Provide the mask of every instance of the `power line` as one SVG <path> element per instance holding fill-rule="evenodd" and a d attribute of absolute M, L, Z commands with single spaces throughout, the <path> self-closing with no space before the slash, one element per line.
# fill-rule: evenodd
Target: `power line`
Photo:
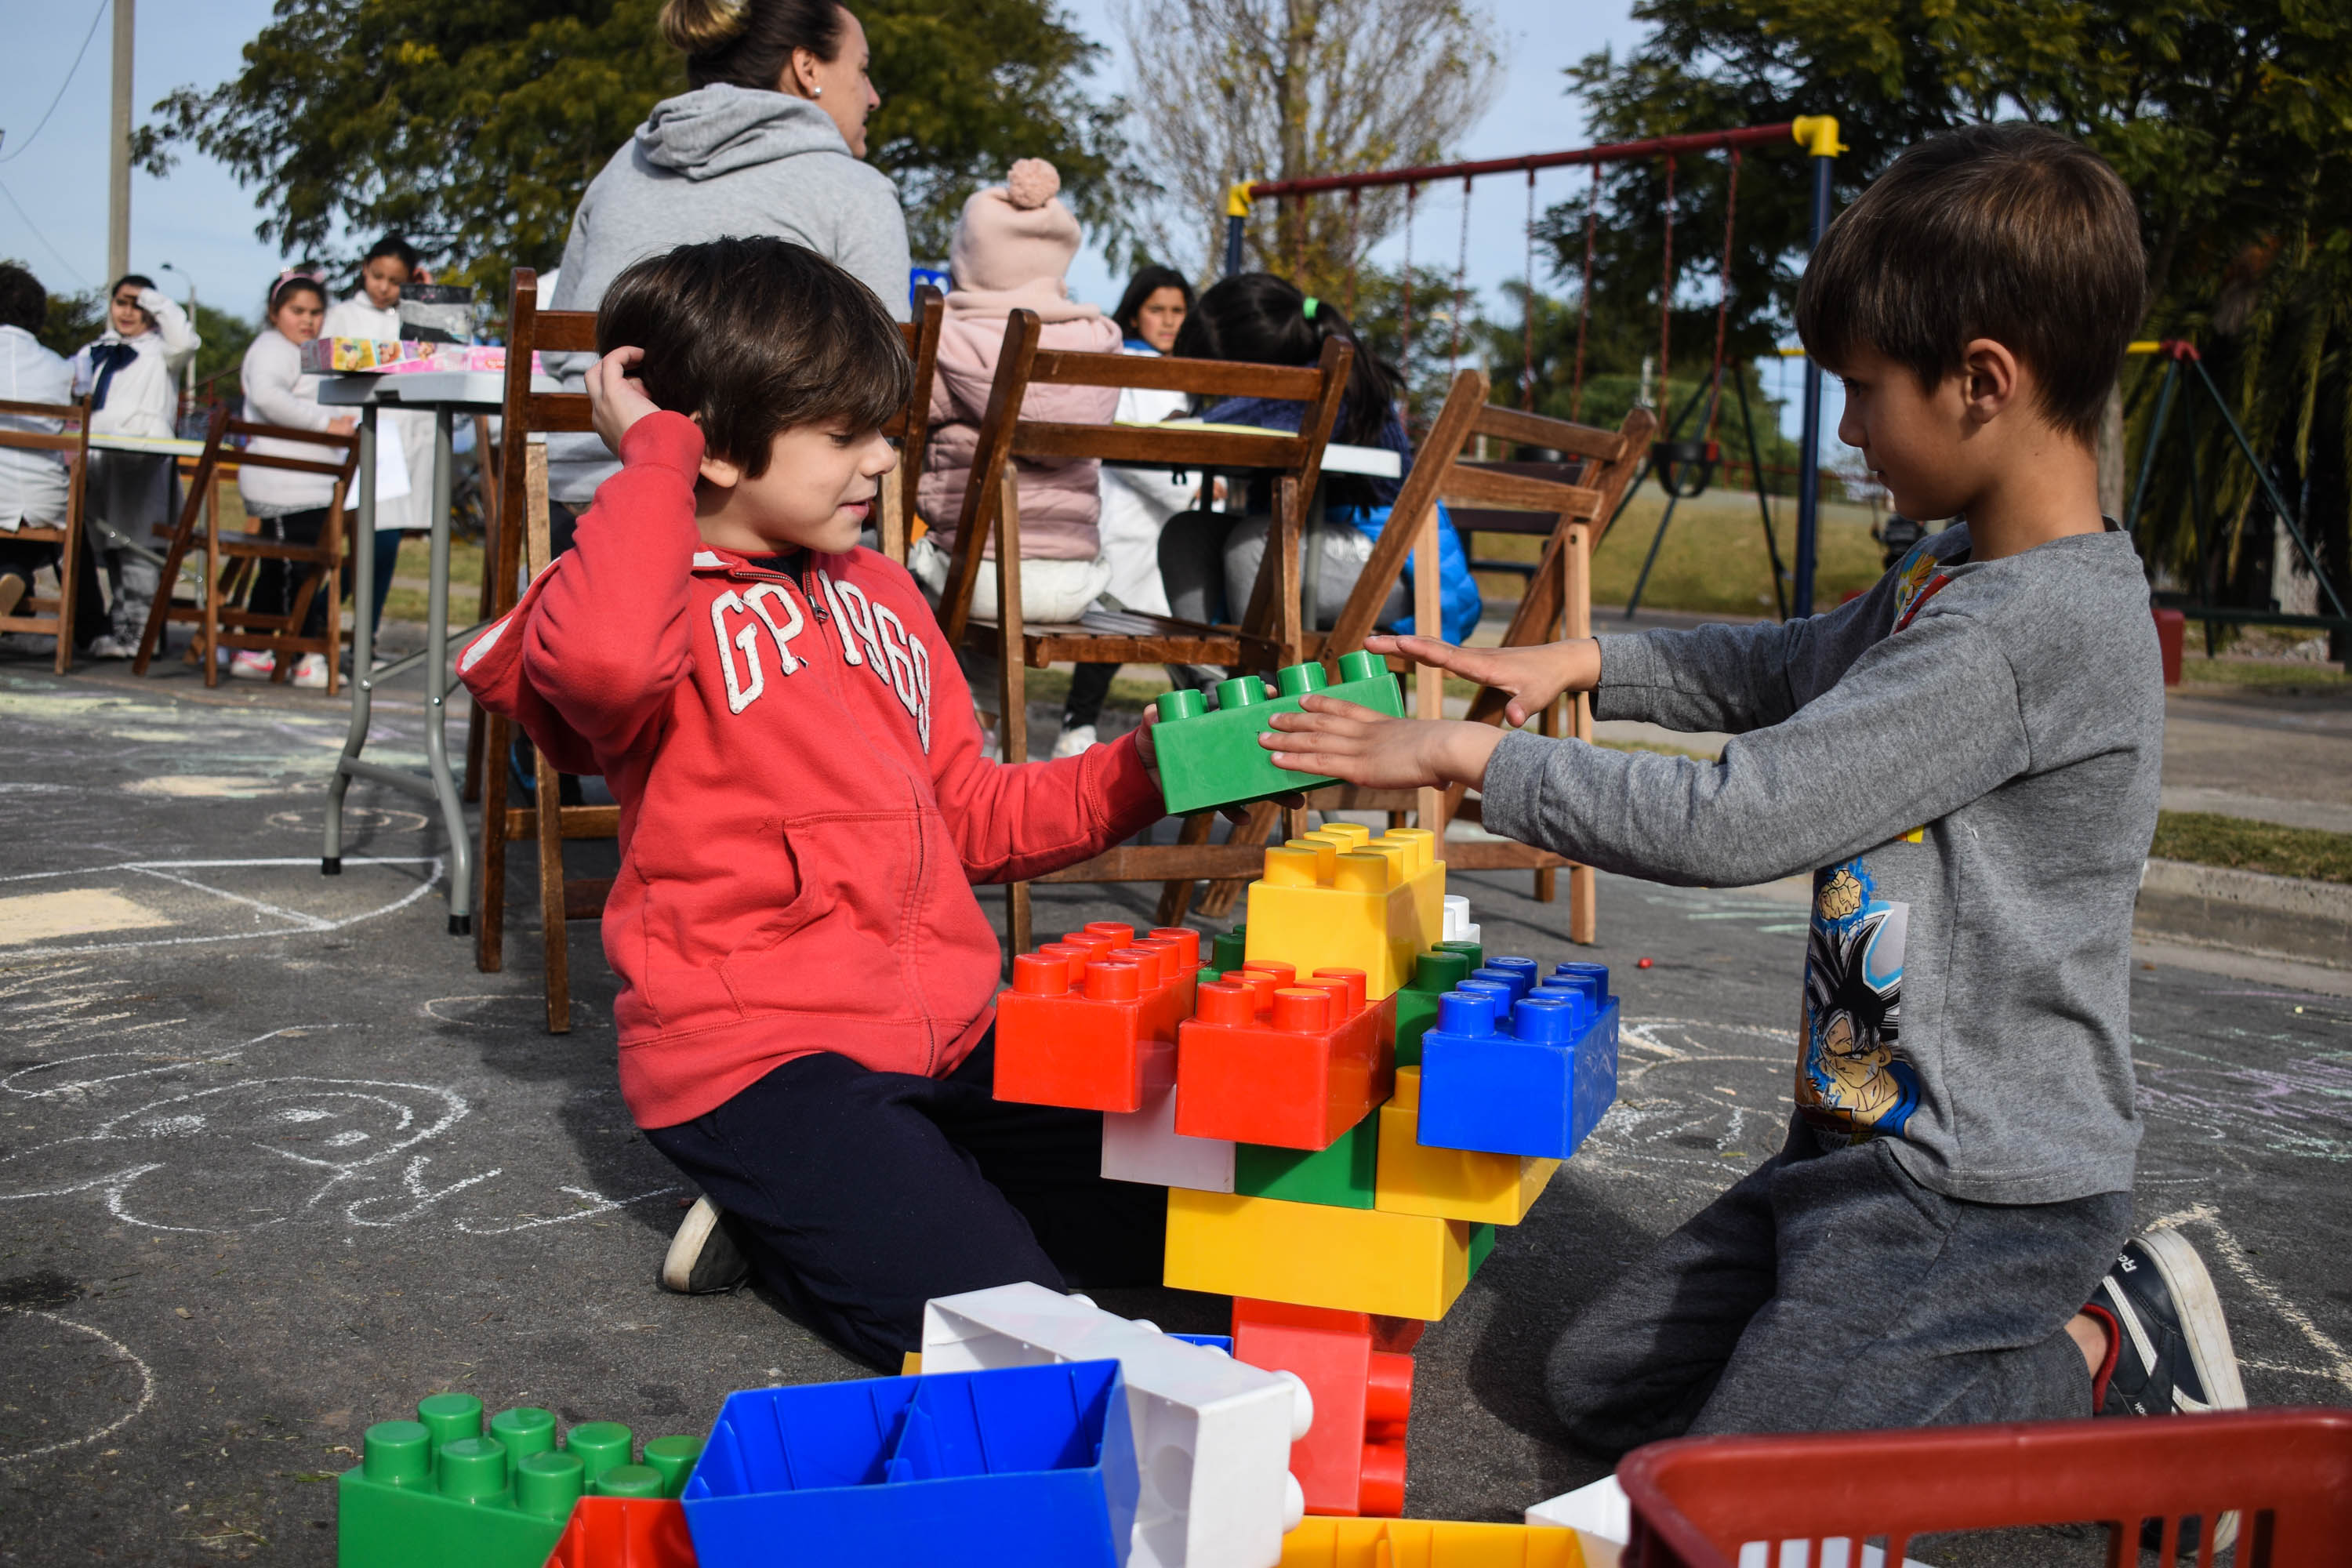
<path fill-rule="evenodd" d="M 44 128 L 62 100 L 95 35 L 99 23 L 106 14 L 111 0 L 100 0 L 99 5 L 76 57 L 56 95 L 39 121 L 16 151 L 0 157 L 0 163 L 7 163 L 23 154 Z"/>
<path fill-rule="evenodd" d="M 89 287 L 89 281 L 46 237 L 4 184 L 0 183 L 0 198 L 5 198 L 35 237 L 83 287 Z"/>

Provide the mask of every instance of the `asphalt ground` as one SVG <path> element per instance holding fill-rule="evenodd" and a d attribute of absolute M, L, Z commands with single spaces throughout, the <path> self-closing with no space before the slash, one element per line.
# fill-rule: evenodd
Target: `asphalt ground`
<path fill-rule="evenodd" d="M 441 830 L 415 800 L 362 784 L 342 878 L 317 873 L 320 801 L 343 710 L 320 695 L 231 686 L 208 694 L 176 665 L 142 682 L 105 666 L 62 681 L 15 661 L 0 668 L 0 1561 L 328 1563 L 334 1551 L 332 1475 L 354 1464 L 362 1428 L 445 1387 L 660 1433 L 702 1431 L 730 1388 L 865 1375 L 755 1293 L 684 1300 L 656 1289 L 654 1270 L 688 1192 L 632 1127 L 614 1088 L 609 979 L 588 931 L 573 935 L 574 1032 L 543 1033 L 533 891 L 517 885 L 504 973 L 478 973 L 470 943 L 446 934 Z M 1685 890 L 1603 878 L 1598 950 L 1570 948 L 1564 904 L 1534 903 L 1526 874 L 1462 876 L 1491 951 L 1609 962 L 1624 1010 L 1622 1102 L 1419 1349 L 1407 1511 L 1420 1517 L 1502 1521 L 1607 1468 L 1565 1446 L 1539 1390 L 1542 1361 L 1577 1307 L 1659 1237 L 1775 1148 L 1789 1102 L 1803 916 L 1801 889 Z M 2352 1003 L 2279 984 L 2170 966 L 2135 969 L 2135 1030 L 2147 1131 L 2137 1196 L 2142 1219 L 2180 1225 L 2213 1268 L 2256 1404 L 2352 1404 L 2352 1218 L 2340 1195 L 2352 1145 Z M 2050 1531 L 1913 1550 L 1936 1564 L 2098 1561 L 2095 1540 Z M 1039 888 L 1038 930 L 1150 914 L 1150 887 Z M 1221 1327 L 1222 1299 L 1147 1289 L 1102 1293 L 1103 1304 L 1181 1330 Z M 412 689 L 380 705 L 373 757 L 421 760 L 421 710 Z"/>

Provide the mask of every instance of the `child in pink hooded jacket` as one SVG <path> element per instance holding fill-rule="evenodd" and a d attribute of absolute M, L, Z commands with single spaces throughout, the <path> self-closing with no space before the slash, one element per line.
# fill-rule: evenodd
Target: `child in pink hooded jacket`
<path fill-rule="evenodd" d="M 910 551 L 908 568 L 936 599 L 943 589 L 977 447 L 978 428 L 995 374 L 1007 320 L 1013 309 L 1029 309 L 1042 317 L 1042 349 L 1117 353 L 1121 342 L 1120 330 L 1096 307 L 1068 299 L 1065 275 L 1081 243 L 1077 222 L 1058 196 L 1059 174 L 1046 160 L 1024 159 L 1013 163 L 1005 184 L 982 189 L 967 201 L 953 237 L 950 265 L 955 288 L 949 294 L 930 399 L 932 426 L 917 503 L 931 531 Z M 1098 540 L 1098 462 L 1041 462 L 1015 459 L 1022 564 L 1022 611 L 1026 621 L 1069 621 L 1082 614 L 1109 583 Z M 1064 423 L 1108 424 L 1117 411 L 1117 388 L 1033 385 L 1021 406 L 1026 418 Z M 972 614 L 992 620 L 997 612 L 993 570 L 977 577 Z"/>

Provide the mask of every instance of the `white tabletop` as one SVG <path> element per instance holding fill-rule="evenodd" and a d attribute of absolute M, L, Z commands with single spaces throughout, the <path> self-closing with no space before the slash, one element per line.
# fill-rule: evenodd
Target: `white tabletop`
<path fill-rule="evenodd" d="M 88 442 L 91 448 L 179 456 L 201 456 L 205 447 L 205 440 L 145 437 L 114 434 L 101 435 L 92 434 Z"/>
<path fill-rule="evenodd" d="M 1335 443 L 1327 443 L 1322 464 L 1323 471 L 1392 479 L 1402 477 L 1402 462 L 1399 453 L 1387 448 Z"/>
<path fill-rule="evenodd" d="M 482 412 L 496 412 L 502 406 L 506 378 L 501 372 L 358 373 L 319 375 L 318 398 L 322 405 L 343 406 L 442 406 Z M 555 392 L 562 389 L 552 376 L 533 375 L 530 389 L 535 392 Z"/>

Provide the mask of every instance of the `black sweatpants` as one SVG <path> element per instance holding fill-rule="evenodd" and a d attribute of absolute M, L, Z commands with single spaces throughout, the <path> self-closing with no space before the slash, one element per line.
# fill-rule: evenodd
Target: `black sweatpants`
<path fill-rule="evenodd" d="M 646 1135 L 731 1217 L 758 1276 L 806 1324 L 850 1353 L 895 1373 L 904 1352 L 919 1348 L 923 1306 L 929 1299 L 1025 1280 L 1057 1289 L 1159 1283 L 1167 1206 L 1163 1189 L 1100 1179 L 1100 1113 L 995 1101 L 992 1032 L 957 1070 L 941 1079 L 870 1070 L 844 1056 L 823 1052 L 787 1062 L 705 1116 Z"/>
<path fill-rule="evenodd" d="M 1950 1199 L 1924 1187 L 1904 1170 L 1885 1140 L 1827 1150 L 1795 1119 L 1784 1148 L 1675 1232 L 1580 1314 L 1552 1350 L 1548 1378 L 1554 1407 L 1579 1443 L 1608 1455 L 1682 1435 L 1826 1430 L 2084 1417 L 2092 1414 L 2092 1378 L 2065 1326 L 2088 1300 L 2131 1232 L 2131 1194 L 2116 1192 L 2047 1205 L 2002 1205 Z"/>

